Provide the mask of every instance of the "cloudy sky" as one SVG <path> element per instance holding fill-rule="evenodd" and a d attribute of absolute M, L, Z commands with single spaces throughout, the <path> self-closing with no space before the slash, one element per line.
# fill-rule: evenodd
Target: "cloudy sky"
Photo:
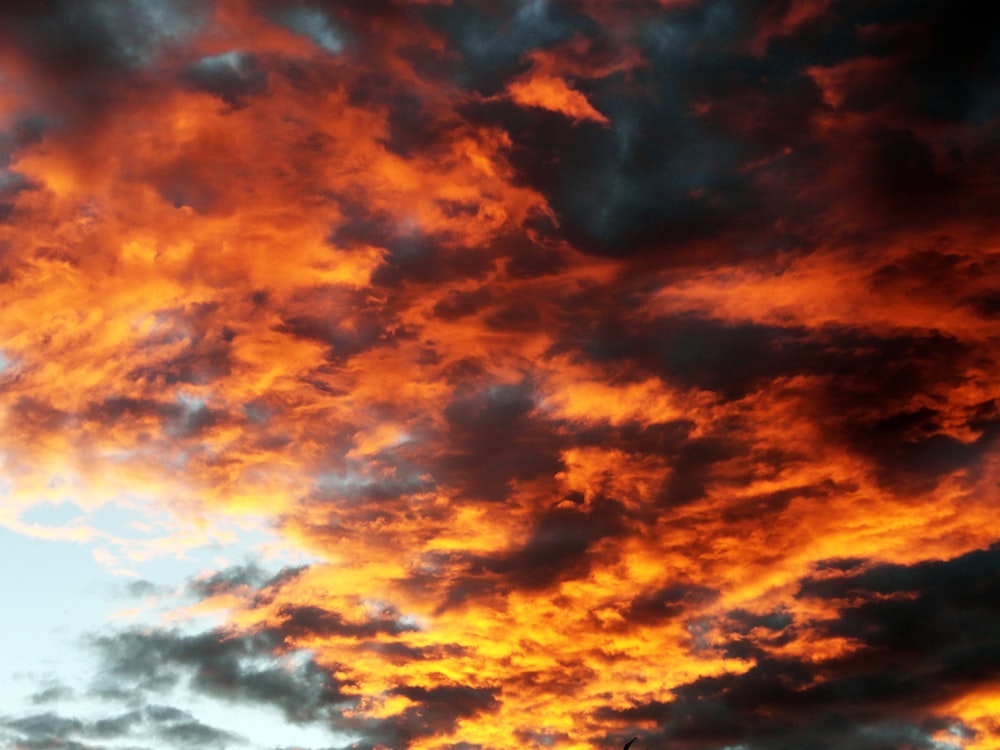
<path fill-rule="evenodd" d="M 999 750 L 1000 738 L 1000 45 L 986 4 L 921 0 L 7 0 L 0 12 L 0 748 L 19 750 L 615 749 L 637 735 L 636 750 Z"/>

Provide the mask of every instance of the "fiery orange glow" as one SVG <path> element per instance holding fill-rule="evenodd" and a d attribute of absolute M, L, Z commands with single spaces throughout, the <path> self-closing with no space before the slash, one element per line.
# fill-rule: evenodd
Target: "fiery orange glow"
<path fill-rule="evenodd" d="M 608 123 L 607 118 L 595 109 L 587 100 L 585 96 L 569 87 L 563 79 L 545 74 L 535 73 L 526 79 L 513 82 L 508 89 L 511 98 L 520 105 L 538 107 L 561 113 L 576 121 L 590 120 L 600 123 Z"/>

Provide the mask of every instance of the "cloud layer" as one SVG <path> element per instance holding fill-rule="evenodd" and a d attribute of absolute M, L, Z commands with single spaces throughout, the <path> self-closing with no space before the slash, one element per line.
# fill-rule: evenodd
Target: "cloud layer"
<path fill-rule="evenodd" d="M 15 747 L 246 746 L 249 740 L 166 704 L 177 685 L 234 704 L 274 708 L 291 724 L 325 727 L 365 748 L 617 747 L 636 734 L 643 746 L 693 749 L 994 748 L 999 745 L 998 524 L 1000 250 L 996 220 L 1000 52 L 987 12 L 967 3 L 778 0 L 433 2 L 53 2 L 8 2 L 0 32 L 0 454 L 6 478 L 0 523 L 23 534 L 103 545 L 110 570 L 229 537 L 234 524 L 262 524 L 315 561 L 271 576 L 255 566 L 222 568 L 186 584 L 184 605 L 158 628 L 110 627 L 88 639 L 104 665 L 90 689 L 124 707 L 100 721 L 71 717 L 52 704 L 1 723 Z M 163 532 L 135 541 L 101 525 L 107 507 L 169 517 Z M 81 514 L 71 525 L 39 524 L 33 513 L 71 501 Z M 209 613 L 216 624 L 185 629 L 170 623 Z"/>

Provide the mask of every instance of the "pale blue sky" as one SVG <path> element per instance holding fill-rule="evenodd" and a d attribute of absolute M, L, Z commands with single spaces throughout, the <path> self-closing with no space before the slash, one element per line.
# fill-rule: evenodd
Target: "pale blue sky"
<path fill-rule="evenodd" d="M 192 577 L 219 569 L 221 560 L 234 563 L 254 561 L 270 570 L 303 562 L 303 557 L 290 554 L 262 563 L 259 553 L 262 545 L 275 540 L 262 533 L 244 534 L 239 542 L 223 548 L 214 545 L 187 550 L 183 557 L 163 556 L 129 565 L 139 577 L 112 574 L 94 558 L 94 551 L 105 545 L 98 543 L 39 540 L 0 527 L 0 565 L 5 573 L 0 581 L 0 596 L 5 603 L 4 638 L 0 638 L 0 662 L 4 679 L 0 679 L 0 724 L 48 714 L 89 723 L 122 715 L 136 707 L 89 693 L 102 667 L 89 640 L 96 635 L 113 636 L 115 632 L 136 624 L 157 625 L 159 613 L 185 602 L 185 585 Z M 273 748 L 295 746 L 307 748 L 327 747 L 348 741 L 319 726 L 291 726 L 276 708 L 227 702 L 189 690 L 183 683 L 157 696 L 157 704 L 183 710 L 198 722 L 246 739 L 232 741 L 231 747 Z M 85 518 L 88 524 L 117 537 L 130 529 L 131 513 L 108 506 Z M 80 508 L 67 505 L 32 510 L 24 520 L 56 527 L 80 519 Z M 183 746 L 152 734 L 140 724 L 130 736 L 107 741 L 106 747 L 119 747 L 115 742 L 161 749 Z M 170 623 L 184 632 L 201 632 L 214 624 L 209 617 L 188 623 Z M 18 731 L 0 726 L 0 748 L 19 736 Z M 141 615 L 122 617 L 122 612 L 139 606 Z"/>

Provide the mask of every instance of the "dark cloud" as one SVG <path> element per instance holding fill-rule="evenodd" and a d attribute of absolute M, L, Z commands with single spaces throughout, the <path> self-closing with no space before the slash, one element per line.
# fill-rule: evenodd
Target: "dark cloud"
<path fill-rule="evenodd" d="M 1000 664 L 1000 646 L 993 625 L 1000 596 L 1000 547 L 994 546 L 949 560 L 920 562 L 912 565 L 822 566 L 828 573 L 802 579 L 797 597 L 828 601 L 836 607 L 830 618 L 796 625 L 786 611 L 755 615 L 743 610 L 730 611 L 724 629 L 739 655 L 756 660 L 749 672 L 700 679 L 674 689 L 674 701 L 642 704 L 607 714 L 632 723 L 656 722 L 660 728 L 648 741 L 679 748 L 696 748 L 744 745 L 765 750 L 789 750 L 806 746 L 831 750 L 936 747 L 932 734 L 950 727 L 969 733 L 956 718 L 937 713 L 934 707 L 991 682 Z M 769 653 L 811 627 L 828 637 L 848 638 L 861 649 L 812 664 Z M 689 594 L 683 589 L 667 599 L 683 600 Z"/>
<path fill-rule="evenodd" d="M 446 658 L 460 657 L 468 653 L 468 649 L 456 644 L 449 644 L 441 646 L 415 647 L 398 642 L 371 642 L 363 646 L 365 650 L 375 652 L 388 658 L 391 664 L 404 664 L 416 661 L 434 661 Z"/>
<path fill-rule="evenodd" d="M 657 590 L 634 598 L 622 613 L 630 624 L 657 624 L 666 619 L 689 613 L 693 608 L 710 603 L 718 596 L 718 592 L 706 587 L 680 584 L 670 584 Z"/>
<path fill-rule="evenodd" d="M 109 396 L 102 401 L 88 404 L 80 417 L 84 423 L 106 427 L 132 423 L 136 420 L 161 427 L 167 435 L 177 438 L 195 437 L 227 421 L 228 417 L 223 413 L 197 401 L 182 401 L 178 403 L 169 403 L 151 399 L 129 397 Z M 152 369 L 141 377 L 159 379 L 161 373 L 153 374 Z M 147 432 L 139 439 L 148 440 L 150 436 Z M 49 418 L 56 418 L 54 414 Z"/>
<path fill-rule="evenodd" d="M 394 235 L 386 245 L 388 252 L 384 264 L 378 267 L 372 277 L 372 283 L 379 286 L 394 288 L 406 283 L 433 285 L 451 281 L 484 279 L 494 267 L 494 261 L 487 253 L 479 252 L 474 248 L 454 247 L 446 239 L 409 233 Z"/>
<path fill-rule="evenodd" d="M 867 37 L 868 51 L 875 54 L 895 54 L 901 59 L 901 69 L 897 71 L 898 79 L 907 83 L 894 94 L 912 113 L 942 121 L 979 122 L 997 113 L 997 82 L 1000 71 L 1000 44 L 989 30 L 996 17 L 992 10 L 968 1 L 944 5 L 927 0 L 916 2 L 889 2 L 876 7 L 854 0 L 836 3 L 835 10 L 859 24 L 878 24 L 883 33 Z"/>
<path fill-rule="evenodd" d="M 568 259 L 555 250 L 538 246 L 526 240 L 514 244 L 509 251 L 509 259 L 505 267 L 506 273 L 516 279 L 527 279 L 559 273 L 570 265 Z"/>
<path fill-rule="evenodd" d="M 761 115 L 786 118 L 780 132 L 796 132 L 786 124 L 794 120 L 787 107 L 775 106 L 775 99 L 795 105 L 799 120 L 808 115 L 801 85 L 797 88 L 776 68 L 713 44 L 730 29 L 746 23 L 735 6 L 723 3 L 698 3 L 663 11 L 663 20 L 643 23 L 643 33 L 631 39 L 645 62 L 631 70 L 575 81 L 597 110 L 609 117 L 610 125 L 572 122 L 561 114 L 494 101 L 474 105 L 467 114 L 476 121 L 502 122 L 513 139 L 512 159 L 524 182 L 542 191 L 557 214 L 562 234 L 584 252 L 620 257 L 639 252 L 661 253 L 665 260 L 687 242 L 726 234 L 736 222 L 755 227 L 764 206 L 751 178 L 738 167 L 767 153 L 765 145 L 753 145 L 743 132 L 749 94 L 738 104 L 742 119 L 738 128 L 710 127 L 692 110 L 691 101 L 710 101 L 758 86 L 765 75 L 769 83 L 754 100 Z M 594 51 L 628 49 L 596 27 L 576 19 L 572 23 Z M 761 123 L 760 132 L 769 136 L 778 130 L 773 124 Z"/>
<path fill-rule="evenodd" d="M 183 419 L 184 409 L 180 404 L 140 398 L 111 396 L 98 403 L 91 403 L 86 410 L 85 418 L 109 425 L 137 419 L 143 420 L 150 419 L 165 421 Z"/>
<path fill-rule="evenodd" d="M 1000 544 L 947 561 L 931 560 L 910 565 L 882 565 L 841 576 L 806 579 L 801 584 L 798 596 L 831 600 L 840 603 L 838 617 L 821 624 L 828 634 L 853 638 L 871 648 L 873 656 L 880 654 L 896 657 L 918 656 L 922 665 L 935 664 L 937 675 L 945 684 L 935 680 L 935 690 L 952 689 L 984 679 L 995 670 L 1000 656 L 1000 647 L 989 624 L 1000 604 Z M 963 633 L 962 641 L 954 641 L 948 634 Z M 909 675 L 914 682 L 913 689 L 917 688 L 916 675 Z"/>
<path fill-rule="evenodd" d="M 288 648 L 286 639 L 336 637 L 350 640 L 403 662 L 440 657 L 440 647 L 414 648 L 377 640 L 415 630 L 389 607 L 365 622 L 353 623 L 338 613 L 311 605 L 283 605 L 276 623 L 255 634 L 237 635 L 214 630 L 193 636 L 165 630 L 132 630 L 94 639 L 105 668 L 95 686 L 95 694 L 151 700 L 180 684 L 219 699 L 272 706 L 282 710 L 289 721 L 330 726 L 359 734 L 363 741 L 403 748 L 419 738 L 453 731 L 459 720 L 498 709 L 497 690 L 457 685 L 432 687 L 397 686 L 391 693 L 409 698 L 413 705 L 389 719 L 356 719 L 343 711 L 356 705 L 358 698 L 341 690 L 344 684 L 310 658 L 279 662 Z M 87 737 L 107 738 L 135 736 L 143 728 L 169 744 L 221 747 L 243 742 L 242 738 L 206 725 L 182 710 L 151 702 L 142 708 L 92 724 L 45 714 L 10 723 L 11 728 L 45 739 L 71 731 Z M 234 569 L 215 576 L 221 586 L 242 579 L 260 580 L 259 571 Z M 268 579 L 259 591 L 262 597 L 273 596 L 292 578 L 286 575 Z"/>
<path fill-rule="evenodd" d="M 82 732 L 85 725 L 81 720 L 65 718 L 53 713 L 44 713 L 7 722 L 6 726 L 30 736 L 43 737 L 62 737 Z"/>
<path fill-rule="evenodd" d="M 101 750 L 112 747 L 121 747 L 120 741 L 141 742 L 151 738 L 163 740 L 171 746 L 189 746 L 225 748 L 235 744 L 245 745 L 245 738 L 200 722 L 187 712 L 169 706 L 151 705 L 139 710 L 133 710 L 116 716 L 90 721 L 64 717 L 53 713 L 40 714 L 4 722 L 2 726 L 14 731 L 17 736 L 12 738 L 17 748 L 68 748 L 72 750 Z M 102 744 L 109 741 L 114 744 Z"/>
<path fill-rule="evenodd" d="M 739 398 L 778 376 L 814 368 L 824 348 L 814 337 L 813 331 L 750 323 L 737 324 L 691 315 L 684 315 L 637 325 L 624 321 L 609 320 L 581 337 L 581 352 L 600 362 L 627 362 L 683 387 L 717 391 L 729 398 Z"/>
<path fill-rule="evenodd" d="M 825 499 L 846 488 L 837 486 L 833 481 L 826 481 L 815 485 L 799 486 L 751 496 L 729 503 L 721 513 L 722 520 L 730 524 L 750 523 L 777 517 L 787 508 L 792 501 L 797 499 L 820 500 Z"/>
<path fill-rule="evenodd" d="M 274 16 L 280 23 L 295 32 L 306 36 L 327 53 L 336 54 L 343 48 L 344 42 L 343 32 L 337 26 L 323 8 L 317 5 L 301 4 L 287 7 L 271 8 Z"/>
<path fill-rule="evenodd" d="M 183 309 L 163 310 L 156 316 L 160 325 L 144 339 L 143 344 L 151 350 L 159 350 L 164 354 L 150 363 L 137 367 L 129 373 L 129 378 L 159 391 L 166 385 L 175 385 L 179 383 L 202 384 L 231 371 L 232 339 L 224 326 L 217 323 L 221 310 L 217 302 L 199 302 L 187 306 Z M 151 408 L 150 404 L 141 405 L 126 399 L 118 402 L 120 408 Z"/>
<path fill-rule="evenodd" d="M 14 746 L 19 750 L 104 750 L 92 744 L 85 744 L 74 740 L 64 739 L 60 737 L 24 737 L 16 738 L 10 737 L 10 741 L 15 741 L 18 743 Z"/>
<path fill-rule="evenodd" d="M 217 630 L 195 635 L 185 635 L 172 631 L 152 631 L 132 630 L 109 636 L 97 637 L 94 642 L 102 656 L 104 670 L 95 688 L 98 693 L 125 688 L 155 695 L 183 682 L 195 690 L 224 700 L 269 705 L 282 710 L 289 721 L 298 723 L 315 721 L 351 703 L 351 699 L 343 694 L 337 681 L 310 658 L 292 667 L 280 662 L 276 655 L 281 645 L 275 634 L 266 632 L 244 636 L 230 636 Z"/>
<path fill-rule="evenodd" d="M 40 141 L 49 123 L 46 118 L 36 115 L 24 115 L 16 118 L 12 124 L 0 132 L 0 166 L 7 167 L 18 150 L 36 143 Z M 8 174 L 7 180 L 12 177 Z"/>
<path fill-rule="evenodd" d="M 400 477 L 395 478 L 351 480 L 344 482 L 333 482 L 329 488 L 316 493 L 311 497 L 314 502 L 330 506 L 331 520 L 327 532 L 333 532 L 332 539 L 342 534 L 365 533 L 370 525 L 387 520 L 404 507 L 410 496 L 432 490 L 436 485 L 426 477 L 410 473 L 410 469 L 403 462 L 399 462 Z M 396 467 L 396 461 L 386 460 L 384 465 Z"/>
<path fill-rule="evenodd" d="M 592 330 L 574 330 L 583 357 L 637 376 L 651 374 L 684 388 L 713 391 L 728 399 L 742 399 L 785 378 L 800 375 L 817 376 L 821 385 L 814 402 L 815 416 L 831 427 L 837 436 L 858 453 L 875 461 L 882 481 L 905 492 L 922 485 L 931 487 L 939 478 L 962 468 L 973 468 L 994 444 L 996 433 L 993 420 L 977 418 L 974 409 L 965 414 L 966 423 L 980 434 L 978 439 L 961 441 L 943 431 L 943 415 L 929 407 L 912 405 L 921 394 L 945 394 L 964 380 L 967 371 L 975 366 L 970 346 L 957 338 L 935 331 L 879 336 L 863 329 L 786 327 L 748 323 L 735 324 L 688 314 L 636 324 L 627 320 L 600 322 Z M 681 504 L 701 496 L 711 466 L 745 453 L 747 448 L 733 437 L 705 436 L 675 448 L 677 469 L 661 492 L 666 504 Z M 897 266 L 879 272 L 884 282 L 903 273 Z"/>
<path fill-rule="evenodd" d="M 962 417 L 981 435 L 971 442 L 961 441 L 943 430 L 941 415 L 932 407 L 914 406 L 912 402 L 919 394 L 930 393 L 944 394 L 963 381 L 972 363 L 968 346 L 956 339 L 933 332 L 926 334 L 877 338 L 849 333 L 842 338 L 838 367 L 831 369 L 824 396 L 840 435 L 856 452 L 875 461 L 881 483 L 904 494 L 933 487 L 940 478 L 961 468 L 975 470 L 981 459 L 992 447 L 996 438 L 996 424 L 991 418 L 979 423 L 975 409 Z M 846 349 L 852 339 L 863 345 L 863 349 Z"/>
<path fill-rule="evenodd" d="M 877 207 L 886 216 L 895 220 L 922 221 L 928 214 L 928 209 L 936 209 L 929 215 L 934 216 L 940 209 L 940 203 L 949 203 L 958 185 L 944 175 L 936 164 L 932 144 L 918 138 L 912 131 L 878 127 L 866 134 L 866 143 L 861 144 L 868 156 L 864 161 L 864 178 L 859 186 L 864 191 L 870 207 Z"/>
<path fill-rule="evenodd" d="M 934 294 L 945 295 L 949 298 L 966 295 L 970 286 L 978 284 L 1000 268 L 1000 258 L 993 255 L 982 256 L 960 252 L 951 247 L 953 241 L 945 235 L 937 240 L 941 246 L 914 251 L 877 268 L 871 275 L 871 287 L 879 293 L 894 291 L 904 291 L 909 294 L 919 293 L 922 297 L 929 297 Z"/>
<path fill-rule="evenodd" d="M 447 443 L 450 447 L 448 454 L 434 460 L 433 467 L 443 485 L 458 483 L 472 498 L 499 501 L 506 497 L 511 482 L 516 479 L 528 479 L 545 474 L 554 474 L 560 467 L 557 451 L 558 439 L 544 420 L 533 415 L 534 399 L 531 383 L 494 385 L 468 393 L 459 393 L 445 408 L 444 415 L 449 427 Z"/>
<path fill-rule="evenodd" d="M 787 3 L 711 1 L 673 5 L 641 24 L 628 39 L 645 62 L 632 70 L 575 82 L 611 124 L 573 123 L 559 114 L 493 100 L 470 104 L 465 114 L 475 122 L 502 123 L 514 142 L 511 157 L 521 179 L 544 194 L 560 219 L 560 233 L 584 251 L 614 257 L 655 254 L 657 263 L 691 263 L 686 246 L 698 242 L 698 262 L 706 262 L 706 253 L 737 260 L 767 252 L 801 248 L 808 223 L 820 208 L 807 193 L 790 198 L 788 185 L 815 183 L 819 196 L 833 171 L 852 184 L 836 186 L 867 197 L 865 211 L 875 222 L 938 221 L 953 212 L 966 191 L 938 161 L 943 144 L 873 117 L 870 127 L 828 144 L 815 137 L 814 122 L 829 108 L 810 71 L 871 54 L 890 61 L 888 71 L 860 74 L 842 91 L 842 106 L 871 110 L 887 101 L 911 103 L 914 117 L 939 115 L 960 123 L 987 120 L 982 110 L 1000 99 L 985 95 L 991 70 L 1000 58 L 995 41 L 980 33 L 961 54 L 948 55 L 968 14 L 933 10 L 925 3 L 880 14 L 851 3 L 834 3 L 833 11 L 771 36 L 763 51 L 755 48 L 754 35 L 788 11 Z M 525 68 L 525 53 L 502 30 L 512 14 L 499 11 L 491 38 L 475 32 L 485 13 L 460 8 L 454 13 L 434 10 L 465 34 L 455 39 L 472 64 L 469 85 L 493 95 Z M 547 3 L 542 14 L 560 20 L 537 28 L 554 32 L 549 41 L 534 41 L 533 50 L 566 40 L 569 28 L 593 47 L 624 47 L 621 37 L 612 42 L 601 31 L 567 9 L 569 4 Z M 857 169 L 845 178 L 841 168 L 844 152 L 856 155 Z M 475 75 L 477 55 L 489 61 L 488 75 Z M 947 32 L 938 40 L 934 20 L 942 22 Z M 532 35 L 513 36 L 528 45 Z M 873 25 L 861 32 L 861 18 Z"/>
<path fill-rule="evenodd" d="M 573 34 L 597 28 L 593 20 L 572 8 L 572 4 L 560 2 L 524 2 L 508 0 L 485 5 L 467 0 L 461 0 L 446 7 L 429 4 L 421 11 L 428 25 L 446 36 L 452 48 L 458 50 L 461 56 L 461 64 L 448 66 L 456 84 L 488 96 L 498 93 L 505 79 L 526 67 L 522 58 L 529 51 L 548 47 L 570 38 Z"/>
<path fill-rule="evenodd" d="M 55 703 L 63 699 L 68 698 L 73 696 L 73 690 L 67 686 L 60 683 L 56 683 L 42 689 L 30 696 L 31 702 L 37 705 Z"/>
<path fill-rule="evenodd" d="M 278 328 L 280 332 L 299 338 L 320 342 L 329 346 L 328 359 L 335 362 L 343 362 L 351 357 L 392 340 L 379 320 L 379 311 L 371 310 L 369 315 L 358 321 L 359 325 L 342 325 L 340 321 L 306 315 L 297 315 L 286 318 Z"/>
<path fill-rule="evenodd" d="M 128 735 L 138 725 L 143 721 L 143 714 L 139 711 L 132 711 L 113 717 L 99 719 L 91 724 L 90 731 L 94 736 L 104 738 L 115 738 Z"/>
<path fill-rule="evenodd" d="M 257 589 L 263 586 L 269 577 L 265 571 L 251 561 L 241 565 L 234 566 L 215 572 L 208 577 L 196 578 L 189 583 L 188 588 L 190 593 L 200 598 L 205 598 L 245 590 Z"/>
<path fill-rule="evenodd" d="M 611 128 L 588 122 L 575 124 L 561 114 L 496 102 L 476 106 L 468 115 L 476 120 L 504 122 L 514 141 L 511 159 L 525 183 L 542 192 L 557 215 L 561 233 L 583 252 L 619 257 L 642 251 L 660 251 L 724 231 L 727 224 L 748 213 L 755 203 L 749 184 L 733 169 L 739 151 L 735 144 L 710 137 L 688 113 L 675 111 L 673 103 L 650 99 L 641 92 L 645 81 L 632 82 L 636 94 L 604 101 L 595 96 L 593 104 L 613 121 Z"/>
<path fill-rule="evenodd" d="M 238 51 L 232 51 L 204 58 L 184 69 L 182 80 L 189 85 L 218 97 L 231 107 L 236 108 L 245 106 L 248 98 L 264 93 L 267 88 L 267 75 L 254 55 Z"/>
<path fill-rule="evenodd" d="M 972 309 L 981 317 L 988 320 L 994 320 L 1000 318 L 1000 289 L 993 289 L 979 293 L 970 297 L 966 300 Z"/>
<path fill-rule="evenodd" d="M 538 330 L 542 323 L 542 316 L 537 306 L 527 301 L 517 301 L 494 310 L 484 317 L 484 321 L 492 329 L 502 331 L 533 331 Z"/>
<path fill-rule="evenodd" d="M 772 631 L 780 631 L 788 627 L 793 622 L 793 617 L 787 612 L 774 612 L 766 614 L 755 614 L 742 609 L 731 610 L 727 615 L 731 622 L 730 631 L 746 634 L 757 628 L 762 628 Z"/>
<path fill-rule="evenodd" d="M 218 175 L 204 159 L 183 156 L 165 164 L 159 165 L 149 177 L 156 184 L 159 194 L 166 202 L 179 209 L 187 207 L 201 214 L 225 213 L 228 207 L 222 203 L 222 195 L 223 191 L 218 183 Z"/>
<path fill-rule="evenodd" d="M 435 316 L 447 320 L 456 320 L 474 314 L 491 303 L 493 299 L 492 293 L 484 287 L 469 291 L 450 291 L 448 296 L 436 303 L 433 309 Z"/>
<path fill-rule="evenodd" d="M 608 546 L 628 534 L 630 514 L 617 500 L 596 497 L 586 508 L 557 506 L 544 511 L 534 519 L 530 533 L 524 543 L 492 555 L 460 553 L 440 556 L 425 556 L 425 561 L 434 568 L 447 567 L 450 579 L 442 592 L 437 586 L 434 591 L 443 595 L 438 611 L 442 612 L 483 598 L 489 599 L 515 591 L 530 592 L 551 589 L 564 581 L 584 579 L 591 572 L 598 546 Z"/>
<path fill-rule="evenodd" d="M 156 730 L 157 736 L 165 741 L 182 746 L 190 747 L 194 746 L 202 747 L 225 748 L 235 743 L 244 744 L 245 739 L 230 732 L 218 729 L 187 717 L 182 720 L 162 723 Z"/>
<path fill-rule="evenodd" d="M 386 249 L 382 264 L 376 268 L 371 280 L 375 286 L 397 289 L 405 284 L 432 286 L 450 282 L 485 278 L 495 267 L 492 247 L 466 247 L 446 233 L 436 234 L 422 231 L 408 222 L 386 211 L 373 211 L 364 203 L 342 196 L 338 202 L 343 217 L 333 228 L 328 240 L 333 246 L 350 248 L 362 245 L 370 245 Z M 438 204 L 445 213 L 477 212 L 478 204 L 468 206 L 442 201 Z M 418 123 L 410 122 L 404 111 L 397 126 L 407 133 L 407 138 L 417 138 Z M 386 102 L 378 101 L 378 107 L 391 106 L 393 98 Z M 390 110 L 390 131 L 397 115 Z"/>
<path fill-rule="evenodd" d="M 495 712 L 500 706 L 497 689 L 468 687 L 459 685 L 446 685 L 430 688 L 405 686 L 392 689 L 393 694 L 406 697 L 415 703 L 395 717 L 377 722 L 371 722 L 361 728 L 365 741 L 392 747 L 408 747 L 421 737 L 452 734 L 460 720 Z"/>
<path fill-rule="evenodd" d="M 657 499 L 660 505 L 668 507 L 678 507 L 695 501 L 704 497 L 716 465 L 747 453 L 747 447 L 741 443 L 725 437 L 713 435 L 691 439 L 682 444 L 672 456 L 674 469 L 659 489 Z"/>
<path fill-rule="evenodd" d="M 446 125 L 440 121 L 429 105 L 411 92 L 404 91 L 382 96 L 380 103 L 388 108 L 387 117 L 388 134 L 383 142 L 388 150 L 403 157 L 407 157 L 422 153 L 446 140 L 448 132 Z M 371 97 L 371 93 L 364 94 L 364 81 L 358 81 L 361 85 L 352 93 L 351 102 L 355 104 L 365 104 L 365 99 Z M 388 89 L 390 82 L 374 80 L 370 84 L 374 91 Z"/>
<path fill-rule="evenodd" d="M 538 518 L 527 541 L 523 546 L 497 558 L 483 560 L 485 570 L 501 575 L 505 581 L 517 589 L 547 588 L 557 581 L 586 576 L 592 561 L 591 553 L 595 544 L 621 535 L 626 531 L 625 510 L 619 502 L 608 499 L 598 499 L 585 511 L 569 508 L 555 507 Z"/>
<path fill-rule="evenodd" d="M 33 431 L 53 431 L 68 426 L 75 421 L 74 416 L 36 399 L 29 397 L 22 397 L 13 405 L 12 410 L 17 416 L 20 430 L 29 435 Z"/>
<path fill-rule="evenodd" d="M 173 48 L 196 33 L 205 19 L 204 5 L 190 0 L 167 0 L 155 4 L 140 0 L 100 0 L 83 4 L 65 0 L 13 1 L 4 5 L 4 23 L 0 25 L 0 45 L 25 62 L 32 90 L 31 105 L 33 117 L 44 116 L 48 131 L 65 133 L 71 137 L 78 135 L 77 126 L 89 131 L 113 113 L 116 104 L 143 99 L 151 89 L 147 77 L 155 77 L 155 65 Z"/>
<path fill-rule="evenodd" d="M 9 219 L 15 208 L 18 195 L 24 191 L 38 187 L 24 176 L 14 171 L 10 171 L 3 168 L 3 146 L 0 142 L 0 224 Z"/>
<path fill-rule="evenodd" d="M 460 718 L 497 708 L 494 691 L 465 688 L 398 688 L 415 703 L 402 715 L 389 720 L 356 721 L 343 713 L 359 700 L 330 670 L 319 666 L 310 656 L 293 651 L 289 643 L 298 638 L 339 638 L 403 662 L 441 658 L 441 647 L 415 648 L 391 640 L 417 628 L 389 605 L 357 622 L 335 611 L 312 605 L 282 604 L 274 622 L 253 633 L 239 635 L 219 630 L 190 635 L 168 630 L 129 630 L 93 639 L 105 666 L 94 686 L 94 693 L 109 699 L 151 701 L 180 685 L 221 700 L 270 706 L 280 709 L 290 722 L 323 724 L 348 730 L 394 746 L 453 727 Z M 175 745 L 204 744 L 222 748 L 241 739 L 233 735 L 206 725 L 181 710 L 151 702 L 143 708 L 92 725 L 74 724 L 84 735 L 98 737 L 124 736 L 139 731 L 140 723 L 161 739 Z M 283 588 L 302 574 L 302 569 L 287 569 L 269 578 L 252 563 L 193 580 L 188 590 L 203 596 L 245 590 L 248 599 L 262 605 L 281 596 Z M 31 721 L 46 728 L 59 718 L 46 714 Z"/>
<path fill-rule="evenodd" d="M 276 633 L 286 637 L 298 638 L 307 637 L 339 637 L 364 640 L 374 639 L 380 635 L 395 635 L 417 629 L 414 625 L 401 621 L 399 613 L 389 608 L 385 609 L 376 616 L 361 623 L 348 622 L 341 614 L 312 605 L 298 606 L 286 605 L 280 610 L 281 624 L 274 629 Z"/>
<path fill-rule="evenodd" d="M 66 0 L 13 0 L 5 5 L 4 36 L 44 70 L 55 76 L 79 80 L 133 69 L 151 61 L 160 46 L 171 39 L 189 33 L 201 22 L 198 4 L 187 0 L 168 0 L 155 9 L 140 1 L 77 3 Z"/>

